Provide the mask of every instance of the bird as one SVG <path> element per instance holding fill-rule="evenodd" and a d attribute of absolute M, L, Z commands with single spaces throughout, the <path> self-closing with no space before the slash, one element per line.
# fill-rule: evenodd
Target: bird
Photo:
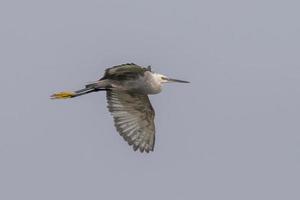
<path fill-rule="evenodd" d="M 102 91 L 106 91 L 107 107 L 113 117 L 115 128 L 128 144 L 133 147 L 134 152 L 138 150 L 142 153 L 144 152 L 148 153 L 154 151 L 155 139 L 155 125 L 154 121 L 155 113 L 148 96 L 160 93 L 162 90 L 162 85 L 165 83 L 175 82 L 182 83 L 190 83 L 186 81 L 170 78 L 164 75 L 152 71 L 151 66 L 143 67 L 133 63 L 127 63 L 108 68 L 106 69 L 103 77 L 96 81 L 86 84 L 84 88 L 76 91 L 67 91 L 56 93 L 50 96 L 53 99 L 66 99 L 73 98 L 94 92 Z"/>

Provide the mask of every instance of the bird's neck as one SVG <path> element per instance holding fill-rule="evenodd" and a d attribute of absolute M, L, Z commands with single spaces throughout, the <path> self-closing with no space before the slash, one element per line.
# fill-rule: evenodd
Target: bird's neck
<path fill-rule="evenodd" d="M 147 83 L 148 93 L 151 94 L 156 94 L 161 92 L 162 88 L 162 84 L 160 80 L 162 79 L 157 75 L 157 74 L 149 72 L 146 72 L 145 75 L 145 79 Z"/>

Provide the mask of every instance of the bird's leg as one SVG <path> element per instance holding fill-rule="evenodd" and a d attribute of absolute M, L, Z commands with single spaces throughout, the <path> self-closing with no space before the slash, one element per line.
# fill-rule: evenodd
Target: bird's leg
<path fill-rule="evenodd" d="M 65 99 L 72 98 L 83 95 L 93 92 L 99 91 L 101 90 L 105 90 L 103 89 L 86 88 L 83 89 L 75 91 L 67 91 L 56 93 L 52 95 L 51 94 L 51 99 Z"/>
<path fill-rule="evenodd" d="M 75 91 L 67 91 L 56 93 L 51 96 L 51 99 L 65 99 L 72 98 L 83 95 L 93 92 L 104 91 L 110 90 L 110 86 L 106 80 L 98 80 L 98 81 L 88 84 L 83 89 Z"/>

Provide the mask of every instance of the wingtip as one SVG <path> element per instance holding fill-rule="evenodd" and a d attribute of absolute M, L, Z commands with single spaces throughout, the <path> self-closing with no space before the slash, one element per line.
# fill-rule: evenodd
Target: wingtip
<path fill-rule="evenodd" d="M 148 154 L 154 151 L 154 148 L 142 147 L 138 145 L 137 146 L 133 145 L 133 149 L 135 152 L 139 151 L 137 152 L 143 153 L 147 153 Z"/>

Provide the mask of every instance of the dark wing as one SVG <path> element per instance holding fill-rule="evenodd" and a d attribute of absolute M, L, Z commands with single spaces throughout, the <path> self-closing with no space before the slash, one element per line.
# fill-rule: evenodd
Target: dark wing
<path fill-rule="evenodd" d="M 155 128 L 154 119 L 155 113 L 153 108 L 147 95 L 133 94 L 124 92 L 116 91 L 107 91 L 107 96 L 108 108 L 112 115 L 114 119 L 114 123 L 117 130 L 123 138 L 127 141 L 129 145 L 133 145 L 133 149 L 136 151 L 138 149 L 142 152 L 147 151 L 145 152 L 153 151 L 155 142 Z"/>
<path fill-rule="evenodd" d="M 128 64 L 124 64 L 112 67 L 105 70 L 105 74 L 104 75 L 100 80 L 106 79 L 117 80 L 122 80 L 135 79 L 142 75 L 147 71 L 151 71 L 151 68 L 145 68 L 140 66 L 133 63 L 126 63 Z"/>

